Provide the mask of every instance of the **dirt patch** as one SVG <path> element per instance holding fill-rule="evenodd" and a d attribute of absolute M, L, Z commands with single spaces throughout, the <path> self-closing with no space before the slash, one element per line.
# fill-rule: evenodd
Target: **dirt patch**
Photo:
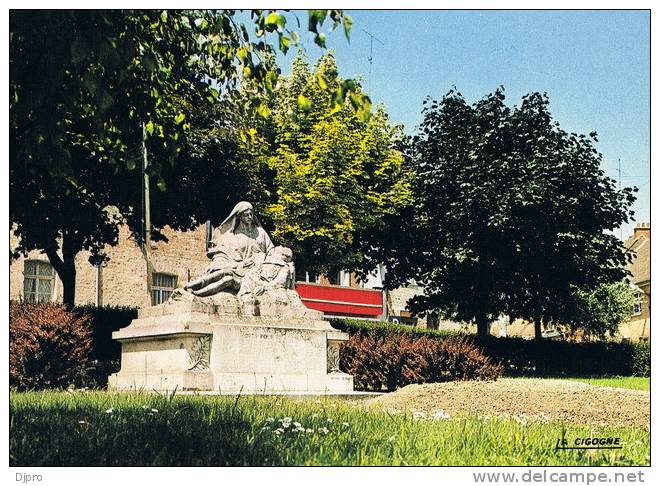
<path fill-rule="evenodd" d="M 583 383 L 560 380 L 526 379 L 501 379 L 495 382 L 455 382 L 407 386 L 395 392 L 369 400 L 367 406 L 397 413 L 409 412 L 420 418 L 445 418 L 458 416 L 511 417 L 520 421 L 533 420 L 549 421 L 556 420 L 595 426 L 627 426 L 650 427 L 650 392 L 643 391 L 600 387 Z"/>

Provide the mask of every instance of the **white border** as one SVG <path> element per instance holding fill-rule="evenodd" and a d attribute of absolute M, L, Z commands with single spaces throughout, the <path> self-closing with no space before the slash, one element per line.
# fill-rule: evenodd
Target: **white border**
<path fill-rule="evenodd" d="M 42 484 L 95 486 L 125 484 L 167 484 L 176 482 L 192 484 L 202 481 L 211 485 L 255 483 L 268 486 L 286 482 L 287 485 L 364 484 L 415 484 L 436 485 L 473 484 L 471 472 L 476 468 L 214 468 L 8 468 L 8 385 L 6 364 L 8 360 L 7 323 L 8 307 L 7 300 L 2 300 L 2 311 L 5 334 L 0 360 L 5 364 L 0 391 L 2 395 L 2 423 L 4 435 L 0 453 L 5 459 L 5 476 L 10 484 L 15 484 L 15 473 L 21 471 L 43 475 Z M 288 8 L 292 9 L 327 8 L 331 2 L 333 7 L 347 9 L 404 8 L 480 9 L 528 9 L 533 8 L 570 9 L 650 9 L 654 4 L 649 1 L 614 2 L 598 0 L 557 0 L 551 3 L 535 1 L 446 0 L 442 2 L 410 0 L 404 4 L 363 0 L 347 2 L 297 1 L 245 2 L 201 1 L 197 2 L 121 0 L 94 4 L 88 2 L 65 0 L 56 3 L 31 0 L 8 1 L 8 8 L 181 8 L 205 7 L 218 8 Z M 658 122 L 656 114 L 660 109 L 657 86 L 658 73 L 656 68 L 660 47 L 656 30 L 656 12 L 652 10 L 652 143 L 658 140 Z M 630 472 L 642 469 L 645 474 L 645 483 L 657 483 L 660 446 L 657 442 L 658 416 L 655 405 L 658 400 L 653 399 L 653 427 L 652 468 L 606 468 L 608 472 L 622 471 Z M 8 36 L 8 9 L 2 11 L 3 75 L 2 79 L 5 96 L 2 103 L 8 113 Z M 1 134 L 3 146 L 8 160 L 8 116 L 2 118 L 3 128 Z M 603 472 L 604 468 L 548 468 L 549 471 Z M 4 278 L 1 285 L 5 295 L 9 294 L 8 281 L 9 269 L 7 260 L 3 260 Z M 530 469 L 538 471 L 544 468 L 489 468 L 478 471 L 516 471 L 520 474 Z M 2 198 L 2 219 L 8 229 L 8 194 Z M 652 155 L 652 170 L 657 167 L 657 148 L 654 143 Z M 658 214 L 657 201 L 651 192 L 652 214 Z M 657 304 L 652 298 L 652 314 L 657 315 Z M 654 383 L 660 362 L 655 358 Z M 4 255 L 8 255 L 8 239 L 4 239 L 6 247 Z M 652 272 L 657 269 L 657 258 L 653 261 Z M 654 357 L 660 347 L 660 340 L 655 346 Z M 652 243 L 653 255 L 658 245 Z M 550 483 L 529 483 L 537 485 Z"/>

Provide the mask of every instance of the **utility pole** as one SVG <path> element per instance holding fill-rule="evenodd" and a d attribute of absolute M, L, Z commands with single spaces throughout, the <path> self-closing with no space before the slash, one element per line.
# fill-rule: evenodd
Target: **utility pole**
<path fill-rule="evenodd" d="M 142 193 L 143 201 L 143 212 L 144 233 L 143 254 L 146 263 L 147 279 L 147 298 L 150 306 L 151 304 L 152 276 L 152 268 L 150 256 L 151 244 L 151 230 L 150 207 L 150 186 L 149 177 L 147 172 L 148 160 L 148 155 L 146 146 L 147 134 L 145 123 L 142 123 L 142 141 L 143 163 L 143 189 Z"/>
<path fill-rule="evenodd" d="M 618 158 L 618 190 L 620 193 L 621 189 L 621 160 L 622 159 Z M 621 225 L 620 228 L 620 240 L 623 241 L 623 232 L 622 234 L 623 229 Z"/>
<path fill-rule="evenodd" d="M 373 54 L 373 41 L 375 40 L 384 46 L 384 43 L 379 39 L 369 32 L 363 29 L 363 30 L 370 38 L 370 54 L 368 59 L 369 63 L 369 94 L 373 99 L 372 92 L 372 76 Z"/>

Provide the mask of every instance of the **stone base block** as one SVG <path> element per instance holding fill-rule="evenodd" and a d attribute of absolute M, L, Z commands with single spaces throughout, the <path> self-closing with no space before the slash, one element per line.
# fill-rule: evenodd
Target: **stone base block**
<path fill-rule="evenodd" d="M 219 373 L 214 376 L 214 390 L 224 394 L 257 394 L 280 393 L 299 393 L 332 394 L 349 392 L 353 390 L 353 377 L 344 373 L 320 374 L 297 374 L 293 373 L 285 374 L 243 373 Z"/>
<path fill-rule="evenodd" d="M 181 372 L 163 371 L 160 372 L 154 371 L 146 373 L 134 372 L 120 372 L 114 374 L 109 377 L 108 388 L 112 390 L 147 391 L 202 391 L 211 390 L 213 386 L 213 375 L 209 372 L 203 372 L 185 371 Z"/>
<path fill-rule="evenodd" d="M 349 336 L 331 327 L 327 321 L 304 314 L 300 316 L 243 316 L 223 314 L 202 307 L 196 302 L 177 302 L 173 305 L 157 306 L 141 314 L 128 327 L 113 333 L 113 337 L 122 343 L 121 370 L 109 378 L 109 388 L 118 390 L 199 391 L 211 391 L 230 394 L 307 393 L 343 394 L 353 392 L 353 377 L 339 371 L 339 347 Z"/>

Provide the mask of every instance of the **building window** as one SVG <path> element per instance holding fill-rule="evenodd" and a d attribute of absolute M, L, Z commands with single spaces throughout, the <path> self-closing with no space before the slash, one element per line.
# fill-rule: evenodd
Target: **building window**
<path fill-rule="evenodd" d="M 643 304 L 642 294 L 638 293 L 636 296 L 636 299 L 633 305 L 633 310 L 632 315 L 635 316 L 641 315 L 642 311 L 642 302 Z"/>
<path fill-rule="evenodd" d="M 24 287 L 23 298 L 25 302 L 50 302 L 54 300 L 55 274 L 54 269 L 50 263 L 45 261 L 29 260 L 24 261 Z"/>
<path fill-rule="evenodd" d="M 152 305 L 158 305 L 168 300 L 172 292 L 176 288 L 177 276 L 159 273 L 154 273 L 153 277 L 151 294 L 152 296 Z"/>

